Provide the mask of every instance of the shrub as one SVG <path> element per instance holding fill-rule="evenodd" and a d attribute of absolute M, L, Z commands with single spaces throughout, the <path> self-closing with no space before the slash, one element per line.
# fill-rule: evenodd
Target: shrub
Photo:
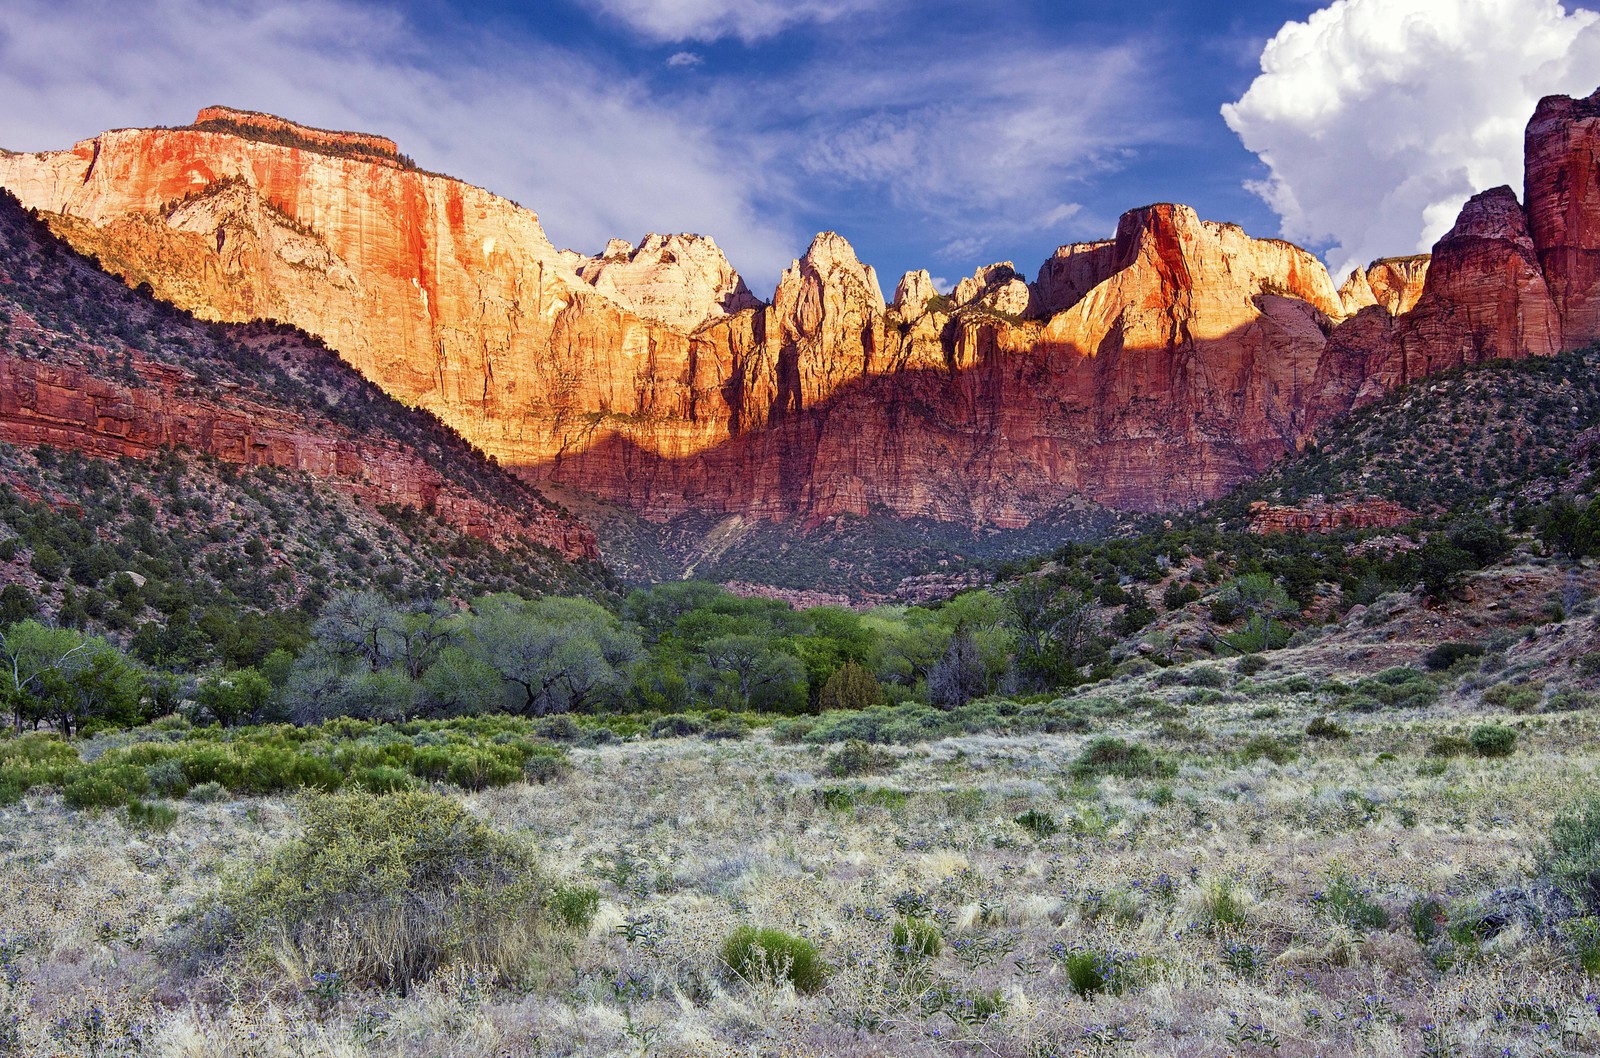
<path fill-rule="evenodd" d="M 1043 839 L 1054 835 L 1059 832 L 1059 825 L 1052 816 L 1036 809 L 1031 809 L 1016 816 L 1013 821 L 1019 826 L 1033 834 L 1037 838 Z"/>
<path fill-rule="evenodd" d="M 1235 669 L 1240 675 L 1252 676 L 1266 669 L 1269 664 L 1266 659 L 1257 654 L 1249 654 L 1240 658 Z"/>
<path fill-rule="evenodd" d="M 838 777 L 857 776 L 886 770 L 894 764 L 893 757 L 861 740 L 853 739 L 848 741 L 839 749 L 827 755 L 824 765 L 829 774 Z"/>
<path fill-rule="evenodd" d="M 1512 728 L 1497 724 L 1483 724 L 1474 727 L 1470 733 L 1468 739 L 1472 747 L 1480 756 L 1490 758 L 1507 757 L 1515 751 L 1517 734 Z"/>
<path fill-rule="evenodd" d="M 1326 739 L 1347 739 L 1351 737 L 1350 731 L 1325 715 L 1319 715 L 1311 720 L 1307 725 L 1305 732 L 1308 737 Z"/>
<path fill-rule="evenodd" d="M 1562 931 L 1571 949 L 1575 961 L 1589 977 L 1600 977 L 1600 920 L 1593 916 L 1584 916 L 1562 923 Z"/>
<path fill-rule="evenodd" d="M 1168 612 L 1180 609 L 1188 604 L 1199 600 L 1201 596 L 1198 587 L 1191 583 L 1173 581 L 1163 590 L 1162 597 L 1163 606 Z"/>
<path fill-rule="evenodd" d="M 1260 759 L 1265 758 L 1278 765 L 1283 765 L 1295 759 L 1298 755 L 1298 751 L 1277 738 L 1269 735 L 1258 735 L 1247 741 L 1240 751 L 1241 760 L 1247 763 L 1252 763 Z"/>
<path fill-rule="evenodd" d="M 1386 909 L 1370 899 L 1371 891 L 1359 888 L 1349 876 L 1341 871 L 1336 871 L 1330 878 L 1326 888 L 1312 897 L 1313 904 L 1335 921 L 1359 931 L 1385 928 L 1389 923 L 1389 915 Z"/>
<path fill-rule="evenodd" d="M 1457 735 L 1441 735 L 1432 740 L 1427 750 L 1427 755 L 1431 757 L 1448 758 L 1466 755 L 1473 752 L 1473 746 L 1467 739 Z"/>
<path fill-rule="evenodd" d="M 806 940 L 775 929 L 742 926 L 726 939 L 722 951 L 723 960 L 736 975 L 748 982 L 788 980 L 800 993 L 813 994 L 821 990 L 827 982 L 828 969 L 815 945 Z"/>
<path fill-rule="evenodd" d="M 168 758 L 151 763 L 144 768 L 152 791 L 164 797 L 182 798 L 188 793 L 190 786 L 184 771 L 181 761 L 174 758 Z"/>
<path fill-rule="evenodd" d="M 556 745 L 539 745 L 533 747 L 528 757 L 523 763 L 523 774 L 527 781 L 536 782 L 542 785 L 565 777 L 571 770 L 570 758 L 565 750 Z"/>
<path fill-rule="evenodd" d="M 167 804 L 145 802 L 136 798 L 129 801 L 126 808 L 128 823 L 132 827 L 160 832 L 170 830 L 177 820 L 178 812 Z"/>
<path fill-rule="evenodd" d="M 1420 671 L 1406 667 L 1394 667 L 1359 681 L 1354 689 L 1361 695 L 1375 700 L 1382 705 L 1401 708 L 1420 708 L 1433 704 L 1439 693 L 1438 685 Z M 1358 708 L 1353 702 L 1350 708 Z"/>
<path fill-rule="evenodd" d="M 229 794 L 226 788 L 222 784 L 215 782 L 204 782 L 189 788 L 188 799 L 201 803 L 217 803 L 228 799 Z"/>
<path fill-rule="evenodd" d="M 143 768 L 128 764 L 112 765 L 96 764 L 86 768 L 63 787 L 63 798 L 68 805 L 77 808 L 107 808 L 120 807 L 149 792 L 149 781 Z"/>
<path fill-rule="evenodd" d="M 524 841 L 494 831 L 450 798 L 421 790 L 381 794 L 352 791 L 310 797 L 302 803 L 303 830 L 264 863 L 230 875 L 207 920 L 216 932 L 211 941 L 267 959 L 294 958 L 304 967 L 316 966 L 358 981 L 404 990 L 449 961 L 473 963 L 513 974 L 526 968 L 554 926 L 566 924 L 557 910 L 568 891 L 546 879 Z"/>
<path fill-rule="evenodd" d="M 1176 770 L 1142 744 L 1128 742 L 1114 736 L 1103 736 L 1093 740 L 1082 752 L 1071 767 L 1074 778 L 1085 779 L 1108 775 L 1126 778 L 1160 777 L 1172 774 Z"/>
<path fill-rule="evenodd" d="M 1533 683 L 1518 686 L 1508 683 L 1499 683 L 1484 691 L 1481 697 L 1482 703 L 1493 708 L 1500 708 L 1518 714 L 1523 714 L 1537 711 L 1543 697 L 1543 684 Z"/>
<path fill-rule="evenodd" d="M 1138 960 L 1122 952 L 1108 951 L 1085 947 L 1066 948 L 1058 945 L 1053 953 L 1061 963 L 1072 991 L 1079 996 L 1087 998 L 1102 993 L 1120 994 L 1134 985 Z"/>
<path fill-rule="evenodd" d="M 385 765 L 375 766 L 357 769 L 351 773 L 350 779 L 358 786 L 371 793 L 388 793 L 412 788 L 415 784 L 411 774 L 401 769 Z"/>
<path fill-rule="evenodd" d="M 896 961 L 906 965 L 937 957 L 943 949 L 943 938 L 940 929 L 936 923 L 920 917 L 902 917 L 895 922 L 891 929 L 890 942 Z"/>
<path fill-rule="evenodd" d="M 1569 688 L 1552 694 L 1545 704 L 1548 712 L 1568 712 L 1594 708 L 1600 704 L 1600 695 Z"/>
<path fill-rule="evenodd" d="M 652 722 L 649 728 L 649 737 L 654 738 L 681 738 L 699 734 L 704 728 L 704 723 L 700 718 L 684 714 L 670 714 L 661 717 Z"/>
<path fill-rule="evenodd" d="M 1556 817 L 1551 826 L 1548 848 L 1540 859 L 1540 868 L 1543 873 L 1592 913 L 1600 913 L 1600 794 L 1591 794 Z"/>
<path fill-rule="evenodd" d="M 1484 655 L 1485 649 L 1481 644 L 1464 642 L 1446 642 L 1437 645 L 1425 654 L 1422 659 L 1426 668 L 1431 671 L 1444 671 L 1449 669 L 1457 662 L 1465 658 L 1478 657 Z"/>

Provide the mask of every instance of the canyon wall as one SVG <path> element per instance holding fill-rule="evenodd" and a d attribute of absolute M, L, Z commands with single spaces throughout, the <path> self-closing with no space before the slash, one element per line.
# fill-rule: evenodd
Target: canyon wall
<path fill-rule="evenodd" d="M 1314 255 L 1164 203 L 1127 212 L 1113 239 L 1062 247 L 1029 283 L 1009 263 L 987 266 L 942 295 L 925 273 L 909 272 L 886 302 L 879 279 L 839 234 L 823 232 L 783 275 L 770 305 L 756 301 L 711 240 L 696 236 L 647 236 L 637 248 L 617 239 L 597 258 L 553 248 L 532 212 L 474 187 L 383 159 L 272 126 L 279 142 L 211 130 L 236 119 L 206 111 L 199 128 L 113 131 L 59 153 L 0 156 L 0 179 L 67 239 L 121 276 L 211 320 L 281 319 L 319 337 L 400 401 L 432 411 L 483 450 L 528 477 L 573 484 L 663 520 L 693 509 L 806 520 L 875 513 L 1017 527 L 1075 496 L 1143 511 L 1200 503 L 1259 472 L 1332 418 L 1418 376 L 1485 359 L 1546 354 L 1600 337 L 1600 196 L 1593 173 L 1600 93 L 1586 101 L 1545 99 L 1528 130 L 1528 210 L 1505 188 L 1476 197 L 1431 257 L 1379 260 L 1337 288 Z"/>

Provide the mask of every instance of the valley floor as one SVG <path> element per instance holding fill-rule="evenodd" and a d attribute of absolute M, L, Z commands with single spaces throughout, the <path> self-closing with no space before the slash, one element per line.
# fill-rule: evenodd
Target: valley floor
<path fill-rule="evenodd" d="M 213 1056 L 880 1055 L 1558 1055 L 1600 1052 L 1600 990 L 1576 964 L 1558 893 L 1532 882 L 1554 816 L 1593 784 L 1600 761 L 1600 710 L 1587 706 L 1514 720 L 1519 742 L 1510 757 L 1440 756 L 1436 741 L 1490 717 L 1468 680 L 1425 709 L 1338 714 L 1351 738 L 1309 738 L 1306 724 L 1328 709 L 1319 691 L 1282 690 L 1292 650 L 1252 681 L 1220 665 L 1222 689 L 1138 686 L 1164 699 L 1089 733 L 1014 737 L 975 735 L 885 750 L 876 773 L 842 778 L 839 750 L 771 740 L 657 739 L 576 750 L 565 780 L 457 795 L 498 829 L 530 835 L 556 875 L 598 887 L 603 901 L 587 934 L 515 983 L 457 966 L 403 995 L 358 989 L 311 967 L 203 969 L 172 954 L 174 926 L 231 864 L 257 857 L 296 828 L 295 802 L 269 798 L 182 805 L 168 831 L 131 830 L 120 815 L 70 811 L 51 793 L 0 810 L 0 1054 Z M 825 987 L 805 996 L 777 976 L 740 980 L 722 959 L 725 938 L 744 923 L 780 929 L 813 940 L 832 969 Z M 1071 777 L 1086 745 L 1109 732 L 1152 747 L 1174 770 L 1144 778 Z M 931 923 L 942 940 L 932 957 L 892 945 L 896 922 Z"/>

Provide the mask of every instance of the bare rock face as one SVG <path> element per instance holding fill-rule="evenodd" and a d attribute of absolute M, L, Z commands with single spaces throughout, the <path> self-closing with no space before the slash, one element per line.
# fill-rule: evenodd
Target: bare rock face
<path fill-rule="evenodd" d="M 1116 245 L 1114 240 L 1063 245 L 1043 264 L 1031 289 L 1030 315 L 1041 318 L 1047 318 L 1074 306 L 1092 289 L 1115 273 Z"/>
<path fill-rule="evenodd" d="M 1249 507 L 1249 532 L 1259 535 L 1281 533 L 1322 534 L 1345 530 L 1398 527 L 1415 520 L 1419 515 L 1391 501 L 1371 498 L 1331 502 L 1314 498 L 1296 506 L 1271 505 L 1264 501 L 1253 501 Z"/>
<path fill-rule="evenodd" d="M 1343 316 L 1349 317 L 1370 306 L 1379 306 L 1394 317 L 1410 312 L 1423 292 L 1430 261 L 1430 255 L 1414 255 L 1405 257 L 1379 259 L 1363 269 L 1354 269 L 1338 290 Z"/>
<path fill-rule="evenodd" d="M 940 296 L 928 271 L 924 270 L 907 271 L 897 285 L 892 304 L 893 309 L 904 319 L 912 319 L 922 315 L 928 311 L 929 302 Z"/>
<path fill-rule="evenodd" d="M 1600 95 L 1599 91 L 1582 100 L 1556 95 L 1541 100 L 1525 132 L 1525 194 L 1532 241 L 1562 323 L 1564 338 L 1572 346 L 1600 338 Z"/>
<path fill-rule="evenodd" d="M 1463 208 L 1454 228 L 1434 246 L 1427 289 L 1399 328 L 1404 354 L 1401 382 L 1459 366 L 1491 359 L 1554 355 L 1563 348 L 1562 324 L 1544 277 L 1522 207 L 1511 188 L 1503 186 L 1476 195 Z"/>
<path fill-rule="evenodd" d="M 886 306 L 875 271 L 860 261 L 848 241 L 835 232 L 818 233 L 805 255 L 782 274 L 774 295 L 769 330 L 776 341 L 776 399 L 771 410 L 771 421 L 820 403 L 847 381 L 854 381 L 880 368 L 885 346 L 883 332 Z"/>
<path fill-rule="evenodd" d="M 579 276 L 607 298 L 640 317 L 656 320 L 688 334 L 712 318 L 756 308 L 760 304 L 711 238 L 698 235 L 665 235 L 649 234 L 637 249 L 622 240 L 612 239 L 601 257 L 586 260 L 576 269 Z"/>
<path fill-rule="evenodd" d="M 1031 293 L 1027 284 L 1016 271 L 1011 262 L 1003 262 L 978 268 L 972 277 L 965 278 L 958 283 L 950 298 L 953 310 L 975 306 L 1005 315 L 1019 316 L 1028 310 Z"/>

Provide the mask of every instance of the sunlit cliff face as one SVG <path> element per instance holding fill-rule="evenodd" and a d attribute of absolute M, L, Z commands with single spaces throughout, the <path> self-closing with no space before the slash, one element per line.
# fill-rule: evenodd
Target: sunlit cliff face
<path fill-rule="evenodd" d="M 484 451 L 533 478 L 561 480 L 663 519 L 692 509 L 805 520 L 875 512 L 1017 527 L 1075 495 L 1136 510 L 1200 503 L 1259 472 L 1330 419 L 1400 383 L 1468 361 L 1551 353 L 1600 335 L 1595 209 L 1593 100 L 1545 101 L 1529 130 L 1529 210 L 1506 190 L 1475 198 L 1431 261 L 1379 262 L 1338 289 L 1312 254 L 1164 204 L 1126 213 L 1114 240 L 1062 248 L 1030 284 L 1005 265 L 982 270 L 946 296 L 912 272 L 886 304 L 878 278 L 841 236 L 824 232 L 784 274 L 769 306 L 755 300 L 709 238 L 650 236 L 638 249 L 618 241 L 595 259 L 551 246 L 533 212 L 454 179 L 416 171 L 381 137 L 320 133 L 267 117 L 214 110 L 205 128 L 113 131 L 58 153 L 0 156 L 0 180 L 72 242 L 126 279 L 210 320 L 280 319 L 316 335 L 399 400 L 433 411 Z"/>

